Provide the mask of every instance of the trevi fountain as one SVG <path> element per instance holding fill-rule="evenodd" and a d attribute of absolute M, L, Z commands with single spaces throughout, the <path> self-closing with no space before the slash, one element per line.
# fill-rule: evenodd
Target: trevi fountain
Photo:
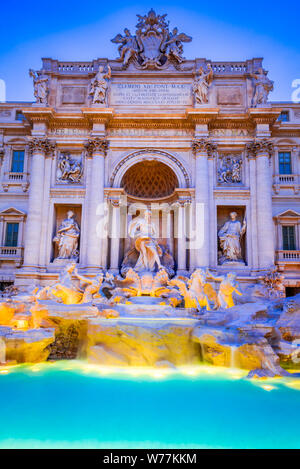
<path fill-rule="evenodd" d="M 139 15 L 135 33 L 126 28 L 111 40 L 118 48 L 118 59 L 98 59 L 88 62 L 63 62 L 46 57 L 40 71 L 29 70 L 34 88 L 35 103 L 0 103 L 0 239 L 0 396 L 1 404 L 0 447 L 182 448 L 197 447 L 300 447 L 298 424 L 300 410 L 300 275 L 299 152 L 300 104 L 268 102 L 273 83 L 259 58 L 236 62 L 217 62 L 202 58 L 184 59 L 183 50 L 193 38 L 170 26 L 166 17 L 151 10 L 144 16 Z"/>

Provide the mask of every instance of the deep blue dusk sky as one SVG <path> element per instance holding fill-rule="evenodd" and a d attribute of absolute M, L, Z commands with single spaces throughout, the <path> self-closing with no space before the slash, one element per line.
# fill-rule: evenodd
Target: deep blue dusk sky
<path fill-rule="evenodd" d="M 193 42 L 184 46 L 185 58 L 204 57 L 214 60 L 245 60 L 254 57 L 264 57 L 264 66 L 269 72 L 269 77 L 275 81 L 275 91 L 269 96 L 272 101 L 290 101 L 292 91 L 291 82 L 300 77 L 300 4 L 299 0 L 249 2 L 216 0 L 206 1 L 183 1 L 176 0 L 159 2 L 155 1 L 145 2 L 112 0 L 105 2 L 100 0 L 74 1 L 64 0 L 47 2 L 42 0 L 1 1 L 0 34 L 0 78 L 5 80 L 7 88 L 7 101 L 20 101 L 33 100 L 32 84 L 28 74 L 28 68 L 40 69 L 42 57 L 50 57 L 62 60 L 91 60 L 98 57 L 117 58 L 117 46 L 109 40 L 128 26 L 134 32 L 137 21 L 136 13 L 145 14 L 153 7 L 159 15 L 167 12 L 171 27 L 178 26 L 179 30 L 193 36 Z"/>

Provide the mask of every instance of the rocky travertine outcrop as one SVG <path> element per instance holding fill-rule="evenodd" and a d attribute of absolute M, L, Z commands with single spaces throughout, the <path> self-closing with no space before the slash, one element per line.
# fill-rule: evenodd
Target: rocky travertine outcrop
<path fill-rule="evenodd" d="M 119 366 L 174 367 L 184 365 L 207 363 L 218 366 L 242 368 L 250 371 L 248 376 L 257 378 L 286 375 L 285 368 L 300 369 L 300 294 L 292 298 L 273 300 L 273 301 L 261 299 L 255 302 L 240 304 L 225 310 L 199 312 L 191 309 L 174 308 L 159 304 L 148 298 L 146 304 L 142 304 L 143 298 L 131 305 L 124 304 L 111 306 L 104 304 L 65 305 L 48 300 L 39 300 L 29 303 L 26 309 L 24 302 L 12 301 L 4 302 L 0 307 L 0 326 L 5 322 L 6 327 L 0 327 L 0 344 L 0 362 L 5 349 L 5 359 L 19 363 L 43 361 L 47 359 L 58 359 L 87 358 L 89 362 L 102 365 Z"/>
<path fill-rule="evenodd" d="M 48 311 L 47 321 L 55 331 L 55 341 L 49 346 L 50 350 L 49 359 L 55 360 L 60 359 L 71 359 L 80 358 L 85 355 L 85 351 L 87 339 L 87 325 L 90 318 L 96 317 L 99 313 L 97 308 L 90 305 L 74 305 L 56 304 L 51 301 L 40 301 L 39 305 L 43 308 L 47 307 Z"/>
<path fill-rule="evenodd" d="M 54 329 L 29 329 L 25 331 L 17 330 L 7 326 L 2 326 L 0 329 L 0 338 L 2 345 L 1 349 L 2 351 L 2 359 L 6 362 L 26 363 L 27 362 L 32 363 L 46 361 L 50 353 L 49 346 L 54 340 L 54 336 L 55 332 Z"/>
<path fill-rule="evenodd" d="M 136 322 L 115 320 L 113 321 L 108 321 L 97 319 L 91 319 L 88 325 L 88 338 L 87 357 L 90 362 L 106 365 L 128 366 L 156 366 L 166 361 L 175 366 L 200 363 L 200 358 L 197 345 L 192 340 L 192 332 L 196 321 L 190 320 L 179 322 L 171 319 L 166 321 L 152 320 L 145 320 Z"/>

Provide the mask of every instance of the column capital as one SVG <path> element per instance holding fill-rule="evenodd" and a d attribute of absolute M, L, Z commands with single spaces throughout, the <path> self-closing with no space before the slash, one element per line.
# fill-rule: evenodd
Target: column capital
<path fill-rule="evenodd" d="M 40 138 L 34 137 L 36 138 L 31 139 L 29 143 L 29 153 L 32 154 L 36 152 L 41 152 L 47 155 L 48 154 L 53 153 L 56 147 L 56 142 L 53 141 L 47 138 Z"/>
<path fill-rule="evenodd" d="M 274 153 L 274 145 L 272 141 L 273 140 L 265 139 L 260 139 L 262 140 L 255 139 L 247 144 L 246 147 L 247 154 L 248 158 L 255 158 L 261 155 L 262 154 L 266 154 L 266 153 L 271 157 Z"/>
<path fill-rule="evenodd" d="M 86 142 L 84 146 L 86 151 L 89 156 L 90 156 L 94 155 L 92 154 L 98 152 L 103 154 L 103 156 L 106 156 L 108 148 L 109 148 L 109 141 L 105 139 L 98 137 L 94 137 L 96 138 L 91 138 Z"/>
<path fill-rule="evenodd" d="M 207 153 L 208 157 L 212 158 L 214 157 L 217 150 L 217 144 L 212 141 L 209 139 L 202 138 L 204 139 L 194 140 L 192 143 L 192 150 L 196 158 L 199 153 L 203 152 Z"/>

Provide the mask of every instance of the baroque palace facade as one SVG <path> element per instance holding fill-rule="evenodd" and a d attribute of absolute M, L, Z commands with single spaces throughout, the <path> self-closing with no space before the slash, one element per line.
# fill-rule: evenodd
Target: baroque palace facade
<path fill-rule="evenodd" d="M 33 79 L 36 103 L 0 103 L 0 146 L 1 162 L 0 185 L 0 279 L 2 287 L 14 283 L 18 285 L 53 283 L 66 262 L 75 261 L 79 272 L 94 275 L 100 268 L 116 273 L 124 270 L 133 243 L 127 232 L 128 223 L 143 206 L 148 207 L 157 230 L 158 243 L 163 247 L 162 256 L 168 257 L 169 266 L 179 274 L 191 272 L 199 266 L 220 274 L 234 270 L 243 284 L 253 283 L 276 266 L 283 276 L 287 295 L 300 290 L 300 104 L 267 102 L 273 86 L 259 58 L 238 62 L 214 62 L 206 59 L 184 60 L 182 44 L 192 39 L 175 28 L 171 31 L 164 15 L 160 16 L 151 10 L 146 16 L 140 17 L 135 34 L 126 29 L 111 41 L 118 44 L 120 57 L 114 60 L 98 59 L 91 62 L 63 62 L 46 58 L 39 72 L 29 71 Z M 66 232 L 69 237 L 67 244 L 60 241 Z"/>

